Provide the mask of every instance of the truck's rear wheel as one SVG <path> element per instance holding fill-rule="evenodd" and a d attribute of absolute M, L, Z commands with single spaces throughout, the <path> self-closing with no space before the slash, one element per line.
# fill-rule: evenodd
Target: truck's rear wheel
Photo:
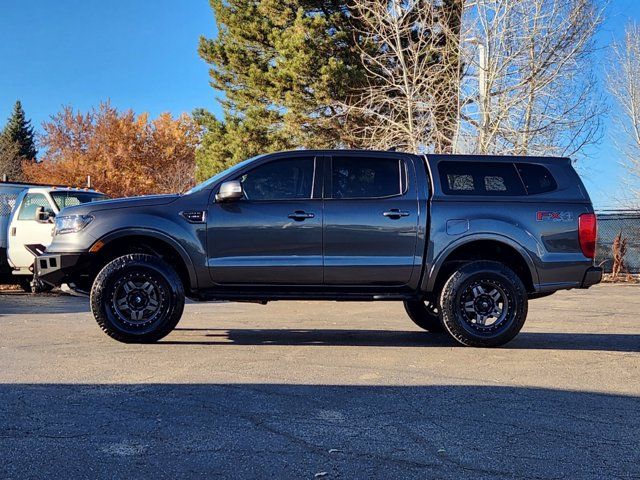
<path fill-rule="evenodd" d="M 440 308 L 432 301 L 426 301 L 405 301 L 404 304 L 406 312 L 414 323 L 421 328 L 432 333 L 436 333 L 445 331 L 440 318 Z"/>
<path fill-rule="evenodd" d="M 519 333 L 526 319 L 528 304 L 526 289 L 518 276 L 510 269 L 501 263 L 489 261 L 477 261 L 463 265 L 453 273 L 446 283 L 442 291 L 440 300 L 443 324 L 454 339 L 467 346 L 482 347 L 494 347 L 502 345 L 510 341 Z"/>
<path fill-rule="evenodd" d="M 183 312 L 185 298 L 183 285 L 175 270 L 160 258 L 145 254 L 130 254 L 115 259 L 109 263 L 100 271 L 93 284 L 90 297 L 91 309 L 98 324 L 103 331 L 116 340 L 127 343 L 148 343 L 157 341 L 167 335 L 175 328 Z"/>

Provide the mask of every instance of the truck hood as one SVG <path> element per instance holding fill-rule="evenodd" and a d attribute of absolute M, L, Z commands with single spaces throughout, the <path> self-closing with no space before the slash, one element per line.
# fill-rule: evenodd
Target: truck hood
<path fill-rule="evenodd" d="M 181 197 L 177 193 L 170 195 L 153 195 L 121 198 L 81 204 L 76 206 L 68 207 L 62 210 L 61 215 L 82 215 L 100 211 L 127 208 L 144 207 L 164 205 L 171 203 Z"/>

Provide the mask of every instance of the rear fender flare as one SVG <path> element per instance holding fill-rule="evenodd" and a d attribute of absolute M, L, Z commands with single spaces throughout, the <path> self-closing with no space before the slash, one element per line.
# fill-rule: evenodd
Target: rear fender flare
<path fill-rule="evenodd" d="M 493 241 L 504 244 L 511 247 L 521 255 L 528 267 L 534 287 L 536 290 L 539 283 L 539 279 L 537 269 L 530 253 L 520 244 L 508 237 L 493 233 L 474 233 L 458 239 L 450 243 L 437 257 L 431 266 L 427 268 L 427 274 L 422 282 L 422 290 L 426 292 L 432 292 L 435 286 L 436 280 L 441 268 L 451 253 L 461 246 L 477 241 Z"/>

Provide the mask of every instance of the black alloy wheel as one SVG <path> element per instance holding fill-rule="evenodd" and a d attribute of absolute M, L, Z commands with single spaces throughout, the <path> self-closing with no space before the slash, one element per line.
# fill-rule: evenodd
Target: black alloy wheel
<path fill-rule="evenodd" d="M 170 333 L 177 324 L 183 312 L 185 297 L 182 282 L 174 269 L 160 258 L 144 254 L 131 254 L 117 258 L 105 266 L 95 279 L 91 292 L 91 308 L 98 325 L 111 337 L 124 343 L 147 343 L 157 341 Z"/>
<path fill-rule="evenodd" d="M 463 265 L 455 270 L 444 286 L 440 299 L 442 322 L 453 338 L 464 345 L 479 347 L 493 347 L 500 346 L 510 341 L 518 334 L 525 322 L 528 308 L 527 292 L 521 279 L 506 265 L 492 261 L 476 261 Z"/>

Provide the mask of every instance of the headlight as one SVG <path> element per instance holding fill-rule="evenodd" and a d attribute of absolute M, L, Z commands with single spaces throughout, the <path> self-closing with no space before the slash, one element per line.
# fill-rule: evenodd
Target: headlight
<path fill-rule="evenodd" d="M 54 236 L 59 235 L 78 232 L 84 229 L 93 219 L 93 217 L 89 215 L 70 215 L 66 216 L 59 216 L 55 218 Z"/>

